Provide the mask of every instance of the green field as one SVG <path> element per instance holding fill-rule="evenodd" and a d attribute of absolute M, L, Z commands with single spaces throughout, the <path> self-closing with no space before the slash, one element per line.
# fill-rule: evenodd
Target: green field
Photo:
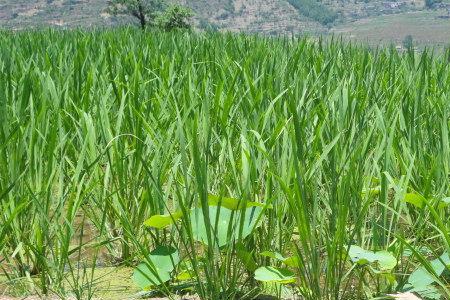
<path fill-rule="evenodd" d="M 449 51 L 436 56 L 426 51 L 399 53 L 393 49 L 372 49 L 343 42 L 230 34 L 117 30 L 0 32 L 0 297 L 46 296 L 64 299 L 122 299 L 134 296 L 178 298 L 182 294 L 195 295 L 196 300 L 259 299 L 264 295 L 279 299 L 392 299 L 387 295 L 415 292 L 425 299 L 449 299 L 450 203 L 450 101 Z"/>

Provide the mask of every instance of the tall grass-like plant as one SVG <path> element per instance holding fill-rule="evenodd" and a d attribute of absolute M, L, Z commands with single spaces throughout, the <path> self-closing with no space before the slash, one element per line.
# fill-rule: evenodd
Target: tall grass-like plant
<path fill-rule="evenodd" d="M 369 299 L 414 290 L 418 293 L 449 296 L 446 260 L 449 246 L 449 90 L 448 50 L 440 56 L 429 51 L 398 54 L 394 49 L 372 49 L 336 40 L 320 40 L 213 33 L 142 31 L 126 27 L 110 30 L 74 31 L 47 30 L 0 33 L 0 273 L 0 289 L 17 294 L 56 294 L 62 297 L 93 298 L 99 295 L 97 275 L 102 268 L 120 266 L 134 267 L 133 277 L 147 295 L 195 293 L 203 299 L 252 299 L 261 294 L 310 299 Z M 418 283 L 418 276 L 428 279 Z"/>

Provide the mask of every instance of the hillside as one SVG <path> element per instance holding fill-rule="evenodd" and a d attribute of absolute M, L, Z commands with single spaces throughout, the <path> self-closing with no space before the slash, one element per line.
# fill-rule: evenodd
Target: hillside
<path fill-rule="evenodd" d="M 379 17 L 383 20 L 390 20 L 394 23 L 407 18 L 408 14 L 424 12 L 424 0 L 406 0 L 388 1 L 374 0 L 370 1 L 362 0 L 328 0 L 324 1 L 306 0 L 180 0 L 181 3 L 190 7 L 196 12 L 195 25 L 199 28 L 212 28 L 220 30 L 270 34 L 302 33 L 317 34 L 337 33 L 360 39 L 369 38 L 375 41 L 382 39 L 398 42 L 402 39 L 404 30 L 397 34 L 395 29 L 388 23 L 383 23 L 390 33 L 386 35 L 386 29 L 380 36 L 376 27 L 379 22 Z M 0 27 L 17 29 L 41 26 L 76 27 L 109 26 L 131 21 L 110 16 L 105 13 L 106 0 L 1 0 L 0 5 Z M 437 32 L 444 32 L 444 35 L 430 41 L 438 43 L 444 43 L 446 39 L 450 39 L 447 4 L 441 4 L 430 13 L 426 14 L 425 22 L 419 25 L 421 31 L 427 32 L 427 24 L 440 19 L 443 27 L 438 27 Z M 362 24 L 370 29 L 368 33 L 358 31 Z M 434 26 L 431 32 L 425 33 L 429 35 L 437 30 Z M 426 37 L 417 39 L 427 41 Z M 373 19 L 375 26 L 370 26 Z M 413 30 L 410 34 L 414 36 Z"/>

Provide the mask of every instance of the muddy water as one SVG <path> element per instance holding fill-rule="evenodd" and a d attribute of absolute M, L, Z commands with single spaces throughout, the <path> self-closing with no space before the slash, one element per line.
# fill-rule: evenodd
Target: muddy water
<path fill-rule="evenodd" d="M 90 285 L 94 294 L 94 299 L 134 299 L 139 291 L 133 283 L 131 279 L 132 268 L 120 267 L 100 267 L 95 268 L 91 281 L 91 270 L 88 270 L 87 278 L 78 283 L 80 284 L 84 284 L 85 292 L 83 299 L 88 299 L 87 295 L 88 285 Z M 12 297 L 5 294 L 11 289 L 5 289 L 4 291 L 0 291 L 0 300 L 12 300 L 25 299 L 29 300 L 44 299 L 59 299 L 59 297 L 54 296 L 46 298 L 40 298 L 39 296 L 17 297 Z M 70 295 L 70 285 L 68 282 L 72 281 L 71 276 L 68 276 L 65 286 L 68 291 L 68 297 L 65 299 L 75 299 L 75 297 Z M 0 277 L 0 287 L 2 280 L 7 279 Z"/>
<path fill-rule="evenodd" d="M 99 233 L 94 224 L 87 219 L 81 212 L 75 217 L 73 229 L 74 233 L 70 243 L 70 249 L 75 249 L 79 247 L 70 257 L 71 267 L 66 267 L 67 272 L 66 281 L 64 285 L 69 294 L 67 299 L 77 299 L 70 296 L 70 291 L 75 286 L 73 281 L 78 281 L 78 285 L 86 289 L 83 299 L 87 299 L 87 290 L 91 289 L 94 293 L 94 299 L 134 299 L 139 290 L 132 281 L 131 276 L 133 269 L 128 267 L 112 267 L 111 256 L 105 246 L 95 246 L 100 242 L 105 240 L 99 237 Z M 10 295 L 21 295 L 26 293 L 26 290 L 30 288 L 30 284 L 24 279 L 14 284 L 7 282 L 7 278 L 0 272 L 0 300 L 13 300 L 24 299 L 31 300 L 44 299 L 37 296 L 24 296 L 17 298 Z M 59 299 L 59 297 L 54 296 L 45 298 L 50 300 Z"/>
<path fill-rule="evenodd" d="M 108 265 L 108 261 L 112 259 L 111 258 L 105 246 L 96 246 L 97 243 L 101 242 L 101 238 L 97 229 L 93 223 L 85 216 L 83 212 L 79 212 L 75 217 L 74 222 L 74 234 L 71 240 L 71 248 L 73 249 L 82 244 L 80 251 L 77 251 L 70 257 L 72 262 L 77 261 L 83 262 L 86 264 L 90 265 L 94 263 L 98 266 L 103 266 Z"/>

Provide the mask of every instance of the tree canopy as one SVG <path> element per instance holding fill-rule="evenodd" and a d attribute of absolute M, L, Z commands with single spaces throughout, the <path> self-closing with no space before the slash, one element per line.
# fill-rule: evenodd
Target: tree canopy
<path fill-rule="evenodd" d="M 108 0 L 108 9 L 111 14 L 116 15 L 127 15 L 132 16 L 138 19 L 141 27 L 143 30 L 148 25 L 154 25 L 156 19 L 160 12 L 164 9 L 166 5 L 164 0 Z"/>

